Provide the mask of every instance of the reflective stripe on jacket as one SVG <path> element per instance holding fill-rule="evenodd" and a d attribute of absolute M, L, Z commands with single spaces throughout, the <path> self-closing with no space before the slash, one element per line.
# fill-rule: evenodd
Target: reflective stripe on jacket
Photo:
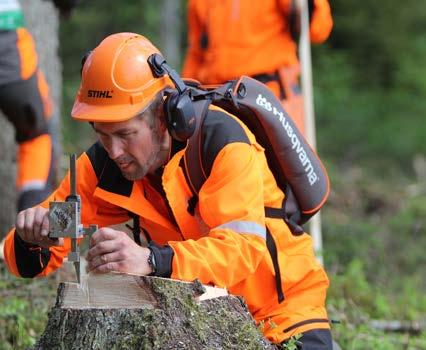
<path fill-rule="evenodd" d="M 145 197 L 144 181 L 128 181 L 123 178 L 118 168 L 108 157 L 106 152 L 98 142 L 78 158 L 78 182 L 77 189 L 82 201 L 82 221 L 83 225 L 96 224 L 102 227 L 124 222 L 129 219 L 128 210 L 140 216 L 140 224 L 157 244 L 169 244 L 173 251 L 171 278 L 190 281 L 198 278 L 202 283 L 225 287 L 233 294 L 243 296 L 256 322 L 263 322 L 263 332 L 272 341 L 278 343 L 301 331 L 316 328 L 329 328 L 326 311 L 324 305 L 328 280 L 324 271 L 314 257 L 311 238 L 306 234 L 294 237 L 282 219 L 265 219 L 264 206 L 281 208 L 284 197 L 268 167 L 263 148 L 256 141 L 252 133 L 236 118 L 216 107 L 211 106 L 203 125 L 203 163 L 209 175 L 199 193 L 199 201 L 192 216 L 187 209 L 192 193 L 185 177 L 182 161 L 184 150 L 177 151 L 165 166 L 162 178 L 162 185 L 175 222 L 162 215 Z M 69 240 L 63 248 L 54 247 L 22 256 L 21 243 L 11 230 L 5 244 L 5 256 L 8 267 L 14 274 L 19 275 L 29 266 L 38 266 L 37 275 L 46 275 L 59 267 L 70 248 Z M 278 259 L 281 269 L 281 277 L 285 298 L 283 302 L 278 303 L 273 264 L 265 242 L 267 228 L 271 232 L 278 250 Z M 48 207 L 48 200 L 64 200 L 69 193 L 69 173 L 59 187 L 42 206 Z"/>
<path fill-rule="evenodd" d="M 274 72 L 279 68 L 297 63 L 297 49 L 296 44 L 292 38 L 288 22 L 293 0 L 265 0 L 261 1 L 235 0 L 216 1 L 212 0 L 189 0 L 187 13 L 188 21 L 188 41 L 189 47 L 183 66 L 182 75 L 187 78 L 194 78 L 205 84 L 218 84 L 238 77 L 242 75 L 254 75 Z M 314 7 L 311 19 L 310 32 L 311 42 L 320 43 L 326 40 L 331 31 L 333 23 L 328 0 L 314 0 Z"/>

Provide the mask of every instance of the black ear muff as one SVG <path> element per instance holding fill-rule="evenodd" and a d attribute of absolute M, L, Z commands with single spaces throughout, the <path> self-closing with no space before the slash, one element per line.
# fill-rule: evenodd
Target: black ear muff
<path fill-rule="evenodd" d="M 166 93 L 167 96 L 164 103 L 164 111 L 168 129 L 172 137 L 178 141 L 185 142 L 194 133 L 196 124 L 195 112 L 189 89 L 180 77 L 176 71 L 169 66 L 161 55 L 157 54 L 152 54 L 148 59 L 148 63 L 155 77 L 160 77 L 168 73 L 168 75 L 175 85 L 176 90 L 167 90 Z"/>
<path fill-rule="evenodd" d="M 176 90 L 168 91 L 167 96 L 164 102 L 164 111 L 169 132 L 173 138 L 179 141 L 184 142 L 190 138 L 194 132 L 196 124 L 195 117 L 195 113 L 191 99 L 189 95 L 189 89 L 182 93 Z"/>

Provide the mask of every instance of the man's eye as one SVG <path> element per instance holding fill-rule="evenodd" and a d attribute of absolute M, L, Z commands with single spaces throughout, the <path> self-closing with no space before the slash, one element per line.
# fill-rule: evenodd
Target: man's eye
<path fill-rule="evenodd" d="M 133 132 L 124 132 L 126 133 L 121 133 L 120 132 L 119 137 L 126 138 L 127 138 L 133 135 L 135 133 Z"/>

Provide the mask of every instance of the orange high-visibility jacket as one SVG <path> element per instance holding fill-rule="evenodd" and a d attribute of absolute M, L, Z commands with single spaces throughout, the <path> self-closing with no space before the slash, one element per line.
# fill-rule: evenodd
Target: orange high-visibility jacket
<path fill-rule="evenodd" d="M 188 49 L 182 72 L 183 77 L 196 79 L 205 84 L 218 84 L 245 75 L 269 74 L 284 66 L 292 65 L 298 62 L 296 44 L 290 35 L 289 20 L 295 0 L 265 0 L 261 1 L 239 0 L 225 0 L 221 1 L 209 0 L 189 0 L 188 7 Z M 320 43 L 326 40 L 331 31 L 333 23 L 328 0 L 314 0 L 310 28 L 310 37 L 312 42 Z"/>
<path fill-rule="evenodd" d="M 149 202 L 146 197 L 153 189 L 146 178 L 135 182 L 124 179 L 115 163 L 109 159 L 104 148 L 98 142 L 79 158 L 77 163 L 78 179 L 77 189 L 82 201 L 82 221 L 84 225 L 97 224 L 102 227 L 127 221 L 131 212 L 139 216 L 140 224 L 157 244 L 166 245 L 172 253 L 168 274 L 171 278 L 189 281 L 198 278 L 202 283 L 225 287 L 233 294 L 243 296 L 256 322 L 264 321 L 263 332 L 272 341 L 278 343 L 295 334 L 312 329 L 329 329 L 325 304 L 326 291 L 329 283 L 326 274 L 314 256 L 311 237 L 306 233 L 295 237 L 282 219 L 265 218 L 264 206 L 281 208 L 284 197 L 268 167 L 263 148 L 256 141 L 254 136 L 238 119 L 218 108 L 211 106 L 206 116 L 202 129 L 203 138 L 202 157 L 205 171 L 209 174 L 199 193 L 199 200 L 192 215 L 188 209 L 188 203 L 193 195 L 185 177 L 183 162 L 184 144 L 173 152 L 163 171 L 161 181 L 165 196 L 173 219 L 168 216 L 166 211 L 161 211 L 155 201 Z M 16 275 L 29 277 L 46 275 L 59 267 L 70 249 L 70 242 L 66 241 L 64 247 L 52 247 L 48 250 L 27 245 L 12 231 L 8 234 L 5 244 L 5 257 L 9 270 Z M 284 300 L 279 304 L 273 263 L 266 242 L 268 230 L 277 248 Z M 49 200 L 64 200 L 69 193 L 69 173 L 59 187 L 42 205 L 47 208 Z"/>

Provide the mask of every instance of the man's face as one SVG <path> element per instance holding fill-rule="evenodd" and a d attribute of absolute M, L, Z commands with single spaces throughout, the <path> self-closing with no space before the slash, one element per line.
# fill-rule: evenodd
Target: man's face
<path fill-rule="evenodd" d="M 117 165 L 126 179 L 134 181 L 143 178 L 148 172 L 152 172 L 161 165 L 160 152 L 161 146 L 159 130 L 156 132 L 150 128 L 145 120 L 139 117 L 135 117 L 127 121 L 112 123 L 106 123 L 94 122 L 94 128 L 102 144 L 110 157 Z"/>

